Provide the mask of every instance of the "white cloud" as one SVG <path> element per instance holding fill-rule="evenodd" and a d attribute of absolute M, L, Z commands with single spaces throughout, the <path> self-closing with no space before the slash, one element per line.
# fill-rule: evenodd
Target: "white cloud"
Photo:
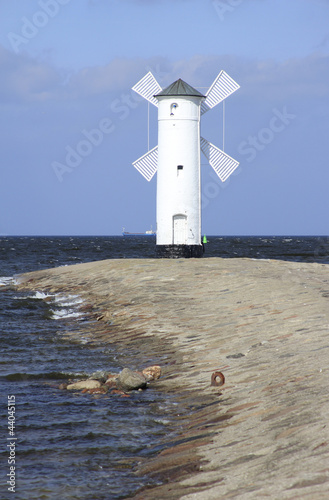
<path fill-rule="evenodd" d="M 194 86 L 209 86 L 219 71 L 224 68 L 241 86 L 241 90 L 245 96 L 273 100 L 287 100 L 291 98 L 305 100 L 309 100 L 313 97 L 324 98 L 329 96 L 329 88 L 327 83 L 329 79 L 329 57 L 314 53 L 304 58 L 287 60 L 281 63 L 270 59 L 262 61 L 231 56 L 196 56 L 190 60 L 177 61 L 172 64 L 173 76 L 178 78 L 180 76 Z"/>
<path fill-rule="evenodd" d="M 248 98 L 275 100 L 299 99 L 311 100 L 313 96 L 320 98 L 328 97 L 329 91 L 327 83 L 329 79 L 329 57 L 315 53 L 302 59 L 291 59 L 282 63 L 271 60 L 258 61 L 230 55 L 220 56 L 199 54 L 190 59 L 171 61 L 164 58 L 143 59 L 115 58 L 106 66 L 89 67 L 72 74 L 69 78 L 61 71 L 44 62 L 22 54 L 16 55 L 0 47 L 0 64 L 1 74 L 0 91 L 2 101 L 44 102 L 50 100 L 62 100 L 104 98 L 104 102 L 111 94 L 126 91 L 151 69 L 163 87 L 178 78 L 182 78 L 195 87 L 209 87 L 221 69 L 225 69 L 241 86 L 241 92 Z"/>
<path fill-rule="evenodd" d="M 23 101 L 27 102 L 34 101 L 45 101 L 51 98 L 55 95 L 60 84 L 60 76 L 55 69 L 45 63 L 39 62 L 25 55 L 15 55 L 0 46 L 0 69 L 2 77 L 0 84 L 0 90 L 1 100 L 6 102 L 11 101 Z"/>

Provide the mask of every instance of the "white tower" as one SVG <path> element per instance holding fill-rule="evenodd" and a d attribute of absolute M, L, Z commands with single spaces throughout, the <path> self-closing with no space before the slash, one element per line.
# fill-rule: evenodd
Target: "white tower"
<path fill-rule="evenodd" d="M 132 164 L 149 181 L 157 170 L 157 210 L 156 251 L 158 256 L 169 257 L 201 257 L 203 252 L 201 240 L 201 202 L 200 159 L 201 149 L 223 182 L 240 164 L 200 136 L 200 116 L 240 87 L 222 70 L 205 96 L 182 80 L 177 80 L 163 91 L 150 72 L 132 88 L 151 103 L 158 106 L 158 145 Z"/>

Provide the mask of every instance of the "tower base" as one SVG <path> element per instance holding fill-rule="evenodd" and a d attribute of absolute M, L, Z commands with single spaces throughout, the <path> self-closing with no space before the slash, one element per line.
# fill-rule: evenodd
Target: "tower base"
<path fill-rule="evenodd" d="M 159 258 L 198 258 L 203 256 L 204 251 L 204 247 L 200 244 L 201 245 L 156 245 L 156 256 Z"/>

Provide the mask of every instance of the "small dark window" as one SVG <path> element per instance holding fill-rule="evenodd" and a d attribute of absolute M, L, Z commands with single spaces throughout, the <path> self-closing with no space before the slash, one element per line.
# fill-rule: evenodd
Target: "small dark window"
<path fill-rule="evenodd" d="M 183 165 L 178 165 L 177 168 L 177 170 L 183 170 Z"/>
<path fill-rule="evenodd" d="M 172 103 L 170 107 L 171 113 L 171 115 L 175 115 L 174 114 L 173 110 L 174 111 L 177 109 L 178 105 L 177 103 Z"/>

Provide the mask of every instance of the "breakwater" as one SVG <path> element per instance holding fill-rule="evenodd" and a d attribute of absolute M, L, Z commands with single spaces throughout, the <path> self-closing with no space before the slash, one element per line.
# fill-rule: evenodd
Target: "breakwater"
<path fill-rule="evenodd" d="M 328 394 L 329 370 L 329 294 L 328 265 L 262 260 L 209 258 L 182 260 L 125 259 L 101 261 L 29 273 L 20 278 L 20 289 L 80 294 L 96 324 L 88 333 L 90 341 L 110 343 L 118 347 L 133 346 L 139 365 L 147 365 L 149 359 L 156 359 L 163 369 L 158 388 L 182 398 L 189 408 L 188 414 L 176 416 L 180 438 L 171 443 L 150 462 L 142 459 L 135 473 L 158 477 L 160 485 L 145 489 L 135 498 L 223 498 L 326 499 L 329 487 L 328 463 L 329 453 L 329 435 L 327 425 L 329 410 Z M 225 386 L 218 388 L 210 385 L 213 370 L 222 370 L 226 379 Z M 80 334 L 78 330 L 70 333 L 72 339 Z"/>

